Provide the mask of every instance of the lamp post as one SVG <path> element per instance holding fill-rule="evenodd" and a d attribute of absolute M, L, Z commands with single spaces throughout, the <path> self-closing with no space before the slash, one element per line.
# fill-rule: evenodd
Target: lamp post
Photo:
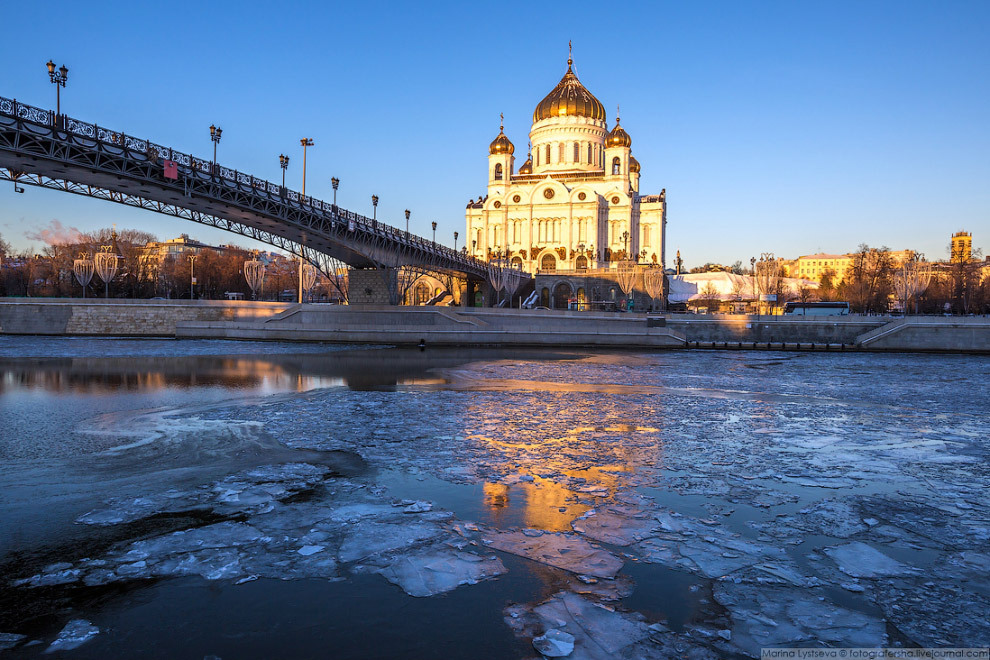
<path fill-rule="evenodd" d="M 435 236 L 437 227 L 437 223 L 438 222 L 434 221 L 430 224 L 432 225 L 433 237 L 433 241 L 435 244 Z"/>
<path fill-rule="evenodd" d="M 755 269 L 756 258 L 752 256 L 750 260 L 751 266 L 751 274 L 753 290 L 754 298 L 756 298 L 756 302 L 757 312 L 759 311 L 758 302 L 757 287 Z"/>
<path fill-rule="evenodd" d="M 629 232 L 624 230 L 623 235 L 624 244 L 623 255 L 623 259 L 628 259 L 628 246 Z"/>
<path fill-rule="evenodd" d="M 285 191 L 285 182 L 286 170 L 288 166 L 290 160 L 289 156 L 283 155 L 285 154 L 280 154 L 279 157 L 280 166 L 282 170 L 282 190 L 283 196 Z"/>
<path fill-rule="evenodd" d="M 333 191 L 333 208 L 336 209 L 336 196 L 340 181 L 337 177 L 331 177 L 331 183 Z"/>
<path fill-rule="evenodd" d="M 194 286 L 195 282 L 194 271 L 194 263 L 197 255 L 189 255 L 188 257 L 190 261 L 190 300 L 194 299 Z"/>
<path fill-rule="evenodd" d="M 409 209 L 407 209 L 403 212 L 405 213 L 406 225 L 406 233 L 408 236 L 409 230 L 409 225 L 410 213 L 411 213 Z"/>
<path fill-rule="evenodd" d="M 379 197 L 376 195 L 372 195 L 373 213 L 373 221 L 376 221 L 377 207 L 379 201 Z"/>
<path fill-rule="evenodd" d="M 211 139 L 214 145 L 213 150 L 213 173 L 215 176 L 217 165 L 217 146 L 221 138 L 222 129 L 211 124 L 210 131 Z"/>
<path fill-rule="evenodd" d="M 61 115 L 60 110 L 60 88 L 66 86 L 67 74 L 68 69 L 63 64 L 56 73 L 56 66 L 52 60 L 49 60 L 46 65 L 49 73 L 51 83 L 56 84 L 57 96 L 56 123 L 57 124 Z"/>
<path fill-rule="evenodd" d="M 307 146 L 314 146 L 314 141 L 310 138 L 300 138 L 300 143 L 304 150 L 303 180 L 302 187 L 302 195 L 304 199 L 306 196 L 306 162 Z"/>
<path fill-rule="evenodd" d="M 459 235 L 457 231 L 456 230 L 453 234 L 454 240 L 454 250 L 456 253 L 457 249 L 457 242 Z"/>

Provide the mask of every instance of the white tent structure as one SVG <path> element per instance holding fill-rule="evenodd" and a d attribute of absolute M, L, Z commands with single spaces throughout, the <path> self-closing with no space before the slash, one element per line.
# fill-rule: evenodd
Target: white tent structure
<path fill-rule="evenodd" d="M 751 301 L 756 299 L 756 294 L 765 292 L 755 292 L 753 277 L 724 272 L 709 272 L 707 273 L 684 274 L 677 276 L 669 276 L 670 289 L 668 299 L 670 303 L 683 303 L 705 299 L 709 291 L 714 291 L 720 301 Z M 819 283 L 811 280 L 795 278 L 780 278 L 781 286 L 796 297 L 800 288 L 818 289 Z"/>

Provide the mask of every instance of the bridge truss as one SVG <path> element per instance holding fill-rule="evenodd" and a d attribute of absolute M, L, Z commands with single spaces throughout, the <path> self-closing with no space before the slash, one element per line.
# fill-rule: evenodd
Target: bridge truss
<path fill-rule="evenodd" d="M 314 265 L 340 289 L 340 267 L 377 268 L 381 273 L 394 305 L 400 296 L 394 271 L 433 273 L 448 281 L 451 276 L 483 282 L 491 272 L 490 264 L 386 224 L 258 178 L 167 147 L 0 97 L 0 179 L 109 201 L 189 220 L 245 236 L 301 257 Z M 173 167 L 174 178 L 167 176 L 166 164 Z"/>

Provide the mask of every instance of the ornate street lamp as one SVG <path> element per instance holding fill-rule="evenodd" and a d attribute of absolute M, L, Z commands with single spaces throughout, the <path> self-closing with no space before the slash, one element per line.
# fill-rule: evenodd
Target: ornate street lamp
<path fill-rule="evenodd" d="M 331 177 L 331 183 L 333 191 L 333 207 L 336 211 L 336 196 L 340 181 L 337 177 Z"/>
<path fill-rule="evenodd" d="M 252 299 L 257 299 L 257 293 L 263 285 L 266 272 L 265 264 L 256 257 L 252 260 L 245 261 L 243 271 L 248 285 L 251 289 L 252 293 Z"/>
<path fill-rule="evenodd" d="M 406 225 L 406 233 L 408 236 L 409 230 L 409 225 L 410 213 L 411 213 L 409 209 L 407 209 L 403 212 L 405 213 Z"/>
<path fill-rule="evenodd" d="M 56 124 L 61 116 L 60 107 L 60 89 L 66 85 L 68 68 L 63 65 L 56 71 L 56 66 L 52 60 L 49 60 L 46 65 L 49 73 L 51 83 L 56 84 L 57 96 Z"/>
<path fill-rule="evenodd" d="M 73 269 L 76 279 L 82 287 L 83 295 L 84 299 L 86 296 L 86 288 L 92 279 L 94 274 L 95 264 L 88 253 L 83 252 L 79 254 L 79 258 L 74 260 L 73 265 Z"/>
<path fill-rule="evenodd" d="M 221 138 L 222 129 L 211 124 L 210 131 L 211 139 L 214 145 L 213 150 L 213 173 L 216 174 L 217 162 L 217 146 Z"/>
<path fill-rule="evenodd" d="M 624 246 L 623 253 L 623 259 L 628 259 L 628 246 L 629 232 L 624 230 L 623 235 Z"/>
<path fill-rule="evenodd" d="M 435 244 L 435 235 L 437 227 L 437 223 L 438 222 L 434 221 L 430 224 L 432 225 L 433 237 L 433 241 Z"/>
<path fill-rule="evenodd" d="M 95 262 L 94 266 L 97 273 L 105 283 L 105 297 L 109 298 L 109 283 L 116 275 L 118 268 L 118 255 L 112 253 L 112 245 L 101 246 L 101 251 L 95 255 Z"/>
<path fill-rule="evenodd" d="M 377 207 L 379 201 L 379 197 L 376 195 L 372 195 L 373 213 L 373 221 L 376 221 Z"/>
<path fill-rule="evenodd" d="M 306 195 L 306 155 L 308 146 L 314 146 L 314 141 L 310 138 L 303 138 L 299 140 L 301 145 L 304 149 L 303 181 L 302 186 L 302 195 L 304 199 Z"/>
<path fill-rule="evenodd" d="M 282 190 L 283 196 L 285 191 L 285 182 L 286 170 L 289 165 L 290 157 L 280 153 L 279 158 L 280 166 L 282 170 Z"/>
<path fill-rule="evenodd" d="M 454 240 L 454 250 L 456 253 L 457 249 L 457 242 L 459 234 L 456 230 L 453 234 Z"/>

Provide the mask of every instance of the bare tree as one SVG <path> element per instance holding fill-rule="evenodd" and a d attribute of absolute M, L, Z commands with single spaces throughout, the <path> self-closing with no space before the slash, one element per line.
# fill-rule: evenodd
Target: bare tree
<path fill-rule="evenodd" d="M 720 301 L 720 295 L 716 286 L 709 280 L 700 292 L 701 298 L 705 301 L 705 305 L 710 314 L 713 307 L 718 308 Z"/>

